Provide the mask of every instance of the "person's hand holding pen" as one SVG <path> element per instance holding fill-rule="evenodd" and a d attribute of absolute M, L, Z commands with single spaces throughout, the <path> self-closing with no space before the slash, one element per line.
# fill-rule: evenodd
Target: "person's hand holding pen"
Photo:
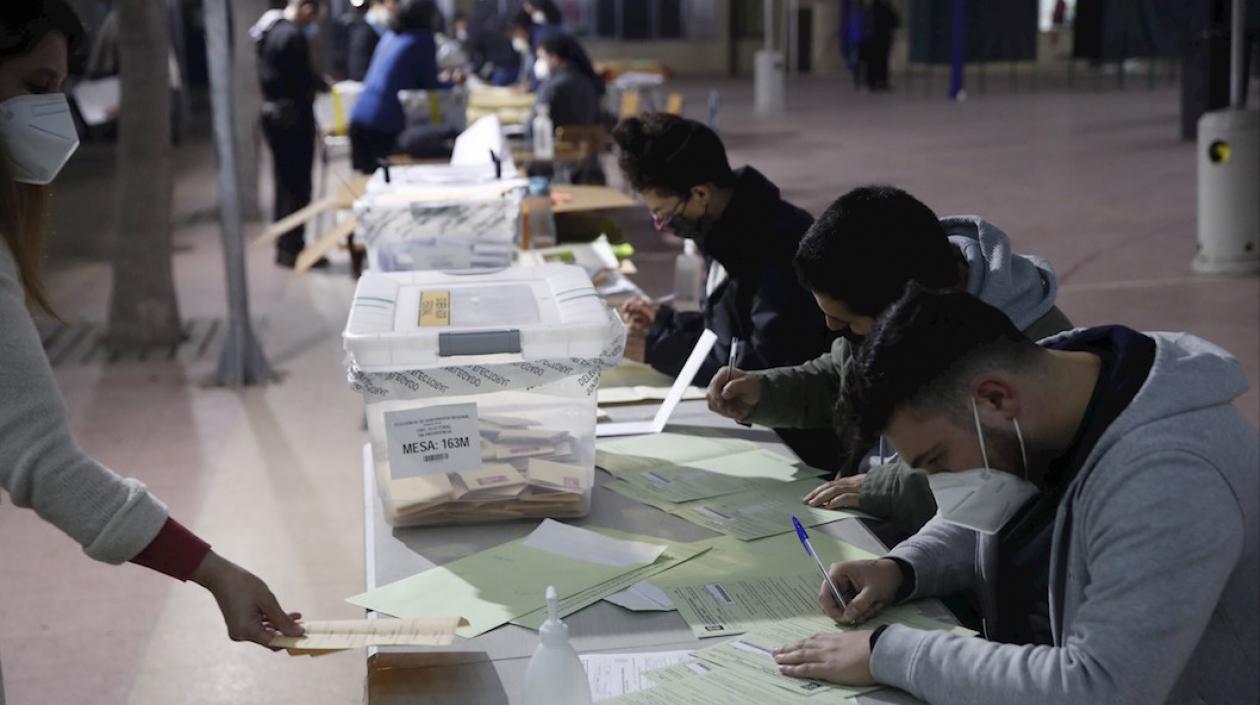
<path fill-rule="evenodd" d="M 820 606 L 827 615 L 844 624 L 859 624 L 877 615 L 894 601 L 903 579 L 900 567 L 892 559 L 877 559 L 832 564 L 828 572 L 829 580 L 824 580 L 820 588 L 819 598 Z M 833 595 L 833 583 L 843 596 L 847 596 L 848 604 L 842 608 Z"/>
<path fill-rule="evenodd" d="M 739 356 L 742 343 L 738 338 L 733 338 L 729 352 L 728 365 L 720 368 L 710 381 L 707 391 L 708 407 L 714 412 L 742 423 L 744 418 L 749 415 L 760 401 L 762 389 L 760 379 L 738 369 Z"/>

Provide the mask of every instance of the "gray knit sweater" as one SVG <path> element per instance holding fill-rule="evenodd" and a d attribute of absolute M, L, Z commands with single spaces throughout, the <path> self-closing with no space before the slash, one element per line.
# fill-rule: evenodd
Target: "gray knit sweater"
<path fill-rule="evenodd" d="M 0 486 L 17 506 L 30 508 L 78 542 L 89 556 L 100 561 L 116 564 L 130 560 L 144 549 L 158 533 L 167 518 L 167 508 L 136 480 L 122 478 L 84 454 L 70 436 L 64 404 L 28 309 L 14 259 L 6 243 L 0 239 Z M 3 689 L 0 685 L 0 705 L 4 702 Z"/>

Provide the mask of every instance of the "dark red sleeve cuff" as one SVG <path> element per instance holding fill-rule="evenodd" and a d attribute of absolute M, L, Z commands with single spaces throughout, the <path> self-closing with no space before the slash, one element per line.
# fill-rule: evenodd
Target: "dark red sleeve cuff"
<path fill-rule="evenodd" d="M 131 562 L 154 570 L 183 581 L 189 580 L 210 550 L 210 546 L 174 519 L 168 517 L 158 534 Z"/>

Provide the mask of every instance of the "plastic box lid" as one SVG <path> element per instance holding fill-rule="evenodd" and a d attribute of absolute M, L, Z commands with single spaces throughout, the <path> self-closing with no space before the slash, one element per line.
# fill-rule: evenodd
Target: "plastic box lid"
<path fill-rule="evenodd" d="M 451 165 L 418 165 L 394 166 L 389 169 L 390 181 L 386 183 L 383 169 L 377 169 L 367 182 L 366 191 L 371 194 L 410 189 L 440 187 L 466 187 L 505 181 L 524 181 L 515 167 L 507 166 L 501 170 L 501 176 L 497 175 L 494 164 L 481 164 Z"/>
<path fill-rule="evenodd" d="M 359 281 L 343 337 L 344 347 L 363 372 L 383 372 L 474 364 L 492 364 L 599 357 L 609 343 L 609 316 L 606 304 L 598 297 L 586 272 L 580 266 L 549 264 L 541 266 L 453 272 L 425 271 L 364 274 Z"/>

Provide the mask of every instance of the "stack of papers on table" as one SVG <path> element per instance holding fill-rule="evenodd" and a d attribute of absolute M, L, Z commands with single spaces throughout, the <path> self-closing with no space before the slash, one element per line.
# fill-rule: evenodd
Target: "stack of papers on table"
<path fill-rule="evenodd" d="M 702 553 L 709 547 L 701 544 L 670 544 L 605 530 L 597 532 L 546 519 L 531 535 L 481 552 L 348 599 L 350 603 L 395 617 L 425 617 L 453 614 L 463 615 L 468 623 L 455 630 L 460 637 L 471 638 L 509 622 L 537 628 L 545 618 L 545 587 L 554 584 L 560 596 L 561 617 Z"/>
<path fill-rule="evenodd" d="M 309 621 L 301 623 L 306 632 L 302 637 L 275 636 L 268 646 L 285 649 L 292 655 L 304 655 L 313 656 L 343 650 L 368 647 L 391 646 L 447 646 L 453 641 L 456 629 L 465 622 L 460 618 L 447 617 L 443 618 L 339 620 L 329 621 Z"/>
<path fill-rule="evenodd" d="M 661 433 L 655 435 L 599 442 L 595 463 L 621 481 L 634 487 L 640 495 L 651 499 L 654 506 L 664 503 L 680 503 L 735 494 L 764 487 L 781 486 L 801 480 L 814 480 L 822 471 L 802 466 L 785 456 L 759 448 L 750 442 L 727 438 Z"/>
<path fill-rule="evenodd" d="M 819 484 L 817 478 L 806 478 L 790 482 L 773 484 L 759 484 L 748 490 L 716 497 L 685 502 L 672 502 L 661 498 L 659 491 L 649 491 L 620 479 L 605 483 L 602 487 L 634 500 L 657 508 L 705 528 L 747 541 L 751 541 L 794 531 L 790 519 L 796 515 L 805 526 L 815 526 L 848 518 L 859 518 L 869 516 L 856 510 L 824 510 L 803 505 L 801 498 Z"/>

